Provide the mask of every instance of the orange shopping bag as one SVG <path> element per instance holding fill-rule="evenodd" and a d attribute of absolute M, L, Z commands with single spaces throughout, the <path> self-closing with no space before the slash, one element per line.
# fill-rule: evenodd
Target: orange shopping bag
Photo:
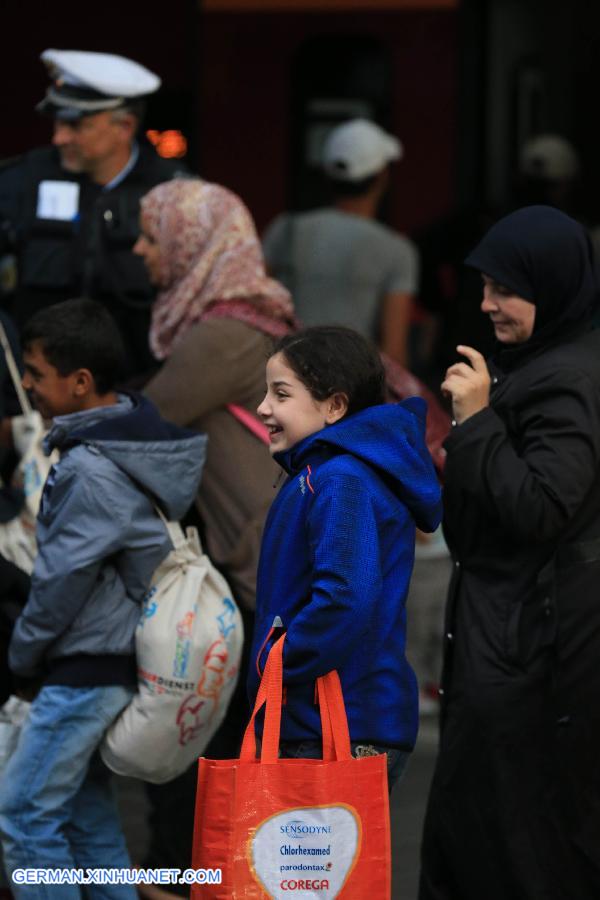
<path fill-rule="evenodd" d="M 265 667 L 253 713 L 244 738 L 239 760 L 200 760 L 196 806 L 192 865 L 197 869 L 221 869 L 221 884 L 196 884 L 192 889 L 191 900 L 239 900 L 243 898 L 317 900 L 390 900 L 391 864 L 388 784 L 385 754 L 355 759 L 351 755 L 348 726 L 339 678 L 336 671 L 316 680 L 323 732 L 323 759 L 278 759 L 282 693 L 283 637 L 273 645 Z M 261 758 L 256 760 L 255 716 L 266 703 Z"/>

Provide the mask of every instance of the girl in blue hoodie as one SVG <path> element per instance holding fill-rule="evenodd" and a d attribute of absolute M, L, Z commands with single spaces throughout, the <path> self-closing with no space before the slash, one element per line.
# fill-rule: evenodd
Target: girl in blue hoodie
<path fill-rule="evenodd" d="M 418 716 L 417 682 L 405 655 L 407 594 L 414 558 L 415 526 L 428 532 L 436 529 L 441 515 L 440 489 L 425 441 L 426 403 L 416 397 L 398 404 L 385 404 L 383 368 L 378 354 L 364 338 L 350 329 L 328 326 L 307 329 L 279 340 L 267 364 L 267 393 L 257 411 L 270 433 L 272 455 L 288 476 L 270 509 L 263 537 L 257 584 L 257 614 L 249 679 L 250 699 L 254 701 L 268 651 L 280 632 L 272 627 L 274 622 L 285 630 L 284 673 L 287 700 L 282 713 L 281 742 L 282 756 L 321 757 L 321 726 L 315 699 L 315 679 L 336 668 L 344 693 L 353 752 L 356 756 L 387 752 L 390 787 L 400 775 L 416 740 Z"/>

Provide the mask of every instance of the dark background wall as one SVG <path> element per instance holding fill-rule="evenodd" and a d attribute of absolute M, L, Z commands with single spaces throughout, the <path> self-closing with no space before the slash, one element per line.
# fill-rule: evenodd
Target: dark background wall
<path fill-rule="evenodd" d="M 5 128 L 0 135 L 0 158 L 8 157 L 49 140 L 50 124 L 32 111 L 48 83 L 38 54 L 47 47 L 108 51 L 130 56 L 160 73 L 165 87 L 150 105 L 147 125 L 156 128 L 183 128 L 190 143 L 189 166 L 207 179 L 219 181 L 238 191 L 253 211 L 260 229 L 293 199 L 295 138 L 292 79 L 295 61 L 308 41 L 323 35 L 335 38 L 367 37 L 378 43 L 389 64 L 388 104 L 383 124 L 399 136 L 405 147 L 405 158 L 397 168 L 385 217 L 397 227 L 411 230 L 441 213 L 453 202 L 457 101 L 456 15 L 452 12 L 202 14 L 200 4 L 179 0 L 169 11 L 164 4 L 108 0 L 99 6 L 60 0 L 43 17 L 32 15 L 30 4 L 3 3 L 2 15 L 5 43 L 0 64 Z"/>
<path fill-rule="evenodd" d="M 484 90 L 479 114 L 471 109 L 470 122 L 479 119 L 480 150 L 478 156 L 483 166 L 481 200 L 493 207 L 501 206 L 511 194 L 519 149 L 527 138 L 537 133 L 548 132 L 561 134 L 574 144 L 582 161 L 581 191 L 578 200 L 579 210 L 589 222 L 600 222 L 600 130 L 597 125 L 598 91 L 600 84 L 600 3 L 594 0 L 492 0 L 462 0 L 462 17 L 470 22 L 471 31 L 463 46 L 460 62 L 472 65 L 471 77 L 461 79 L 461 109 L 463 113 L 469 102 L 469 89 Z M 478 70 L 479 80 L 473 77 Z"/>
<path fill-rule="evenodd" d="M 3 44 L 0 65 L 3 116 L 0 137 L 0 160 L 49 140 L 50 124 L 32 111 L 48 83 L 38 55 L 46 47 L 104 50 L 129 55 L 160 73 L 165 87 L 149 107 L 148 127 L 183 129 L 189 141 L 188 165 L 204 177 L 226 183 L 244 197 L 261 227 L 281 208 L 314 202 L 315 194 L 302 159 L 307 111 L 298 98 L 298 59 L 306 68 L 307 50 L 319 38 L 337 41 L 366 40 L 379 47 L 387 74 L 386 94 L 375 111 L 381 123 L 399 136 L 405 146 L 405 158 L 397 167 L 385 215 L 392 226 L 414 232 L 456 205 L 501 204 L 509 190 L 520 140 L 535 130 L 557 130 L 573 140 L 582 155 L 584 180 L 583 203 L 590 221 L 600 221 L 600 139 L 597 126 L 600 73 L 600 3 L 589 0 L 461 0 L 455 9 L 369 12 L 204 13 L 198 0 L 177 0 L 169 6 L 152 0 L 106 0 L 102 3 L 60 0 L 52 5 L 0 0 Z M 332 52 L 328 84 L 337 71 L 336 53 Z"/>
<path fill-rule="evenodd" d="M 330 36 L 332 49 L 330 65 L 334 73 L 338 63 L 336 39 L 360 36 L 376 41 L 389 64 L 389 97 L 382 104 L 383 124 L 401 139 L 406 156 L 395 169 L 387 215 L 397 228 L 412 230 L 444 212 L 454 200 L 457 99 L 457 35 L 455 12 L 399 12 L 395 13 L 313 14 L 207 15 L 203 21 L 199 48 L 200 82 L 199 90 L 201 169 L 203 176 L 228 184 L 243 196 L 255 215 L 260 228 L 288 204 L 302 205 L 293 189 L 294 163 L 302 138 L 292 117 L 304 114 L 292 92 L 294 65 L 306 44 L 318 37 Z M 329 84 L 320 95 L 331 96 Z M 325 72 L 322 81 L 333 81 Z"/>
<path fill-rule="evenodd" d="M 47 4 L 39 0 L 0 0 L 0 23 L 2 38 L 0 57 L 0 88 L 2 104 L 2 127 L 0 131 L 0 159 L 20 153 L 30 147 L 48 142 L 51 131 L 50 121 L 37 115 L 33 108 L 42 97 L 48 83 L 45 68 L 38 57 L 45 48 L 92 50 L 115 53 L 131 57 L 160 74 L 164 87 L 152 113 L 153 124 L 160 128 L 162 122 L 180 122 L 190 129 L 195 118 L 193 95 L 198 78 L 195 49 L 198 18 L 198 4 L 189 0 L 175 0 L 176 15 L 170 15 L 165 4 L 140 0 L 89 0 L 85 3 L 65 0 Z"/>

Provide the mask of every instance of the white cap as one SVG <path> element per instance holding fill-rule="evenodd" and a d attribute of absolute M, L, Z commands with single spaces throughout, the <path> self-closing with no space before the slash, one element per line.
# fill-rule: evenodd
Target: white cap
<path fill-rule="evenodd" d="M 116 109 L 133 99 L 143 97 L 155 92 L 161 85 L 161 79 L 145 67 L 129 59 L 112 54 L 94 52 L 47 49 L 41 54 L 41 58 L 48 68 L 54 82 L 48 90 L 45 97 L 36 108 L 40 111 L 66 118 L 76 118 L 109 109 Z"/>
<path fill-rule="evenodd" d="M 389 162 L 400 159 L 403 154 L 403 148 L 400 142 L 371 121 L 364 119 L 356 119 L 338 126 L 331 132 L 325 142 L 322 161 L 323 168 L 330 177 L 344 181 L 359 181 L 380 172 Z"/>
<path fill-rule="evenodd" d="M 519 158 L 519 172 L 524 176 L 552 180 L 571 179 L 578 175 L 580 167 L 578 154 L 572 144 L 560 135 L 548 134 L 543 134 L 530 139 L 522 147 Z"/>

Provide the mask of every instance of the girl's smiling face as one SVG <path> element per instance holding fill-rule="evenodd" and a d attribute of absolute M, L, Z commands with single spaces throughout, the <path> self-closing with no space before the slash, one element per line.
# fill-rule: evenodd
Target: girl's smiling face
<path fill-rule="evenodd" d="M 316 400 L 288 364 L 284 355 L 281 351 L 268 360 L 266 369 L 267 391 L 264 399 L 257 409 L 258 414 L 270 432 L 270 450 L 271 454 L 289 449 L 306 437 L 320 430 L 327 424 L 332 424 L 342 418 L 348 408 L 345 395 L 335 394 L 322 401 Z"/>

